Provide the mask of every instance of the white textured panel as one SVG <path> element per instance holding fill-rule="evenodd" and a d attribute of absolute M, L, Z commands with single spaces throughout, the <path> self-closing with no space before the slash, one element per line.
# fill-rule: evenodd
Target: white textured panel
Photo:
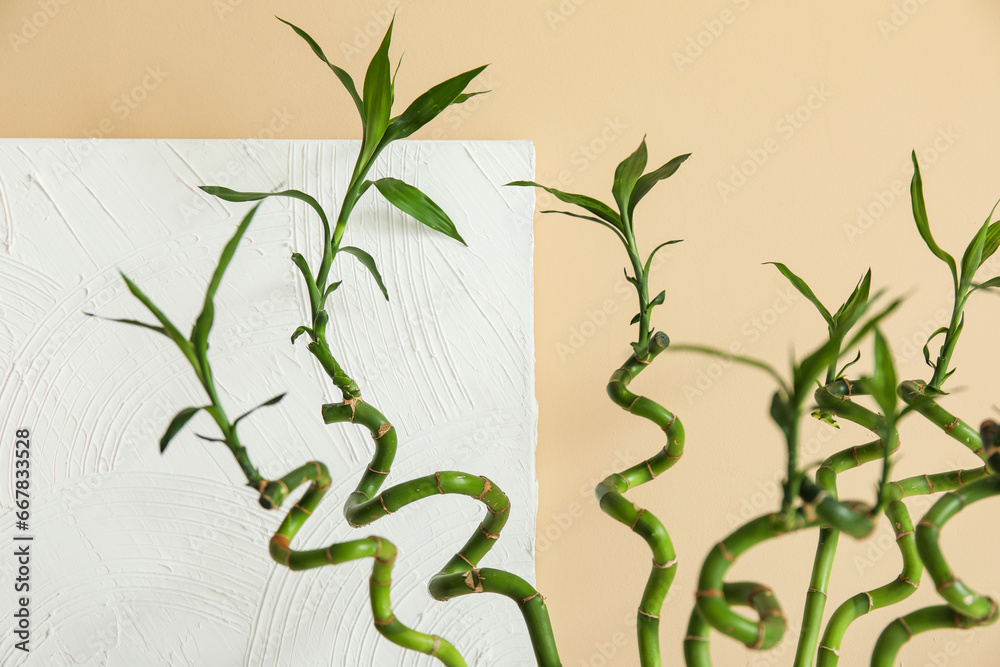
<path fill-rule="evenodd" d="M 370 561 L 295 573 L 273 563 L 266 544 L 285 513 L 263 511 L 225 446 L 196 439 L 195 432 L 216 436 L 209 418 L 198 415 L 161 457 L 156 443 L 174 412 L 205 401 L 192 369 L 167 339 L 137 328 L 84 316 L 85 312 L 151 321 L 117 274 L 121 268 L 185 331 L 190 327 L 217 256 L 249 205 L 223 203 L 195 187 L 212 183 L 254 192 L 293 187 L 314 194 L 329 212 L 341 200 L 360 144 L 334 141 L 66 140 L 2 140 L 0 152 L 0 548 L 10 553 L 15 535 L 11 476 L 15 428 L 32 429 L 31 653 L 27 656 L 12 647 L 14 559 L 0 557 L 1 664 L 42 666 L 431 665 L 437 660 L 396 649 L 373 631 L 367 593 Z M 533 177 L 533 150 L 527 142 L 403 142 L 381 157 L 374 176 L 392 175 L 419 186 L 451 214 L 469 248 L 424 228 L 369 191 L 349 224 L 345 241 L 374 255 L 391 293 L 387 304 L 368 273 L 350 256 L 339 257 L 332 273 L 346 282 L 330 301 L 332 349 L 344 367 L 397 428 L 401 444 L 387 486 L 442 469 L 488 475 L 513 499 L 511 519 L 483 566 L 506 568 L 533 582 L 535 425 L 531 269 L 533 192 L 501 184 Z M 315 457 L 330 466 L 334 485 L 292 546 L 311 549 L 372 534 L 386 535 L 401 548 L 392 588 L 397 615 L 404 623 L 453 641 L 472 665 L 534 665 L 519 610 L 505 597 L 478 595 L 438 604 L 426 592 L 426 582 L 472 535 L 485 510 L 467 497 L 431 497 L 357 532 L 347 526 L 340 509 L 371 455 L 372 440 L 362 428 L 323 425 L 319 405 L 340 399 L 303 344 L 290 345 L 289 333 L 306 321 L 303 290 L 288 256 L 296 249 L 316 264 L 320 224 L 306 204 L 274 199 L 264 202 L 219 290 L 210 354 L 223 403 L 231 417 L 284 390 L 286 399 L 240 423 L 241 435 L 262 475 L 277 477 Z"/>

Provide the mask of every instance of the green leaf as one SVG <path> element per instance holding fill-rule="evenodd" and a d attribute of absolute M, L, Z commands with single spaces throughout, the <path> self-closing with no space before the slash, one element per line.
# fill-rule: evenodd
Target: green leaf
<path fill-rule="evenodd" d="M 386 199 L 396 207 L 430 228 L 467 245 L 446 213 L 424 193 L 415 187 L 395 178 L 383 178 L 372 182 L 375 186 Z"/>
<path fill-rule="evenodd" d="M 100 316 L 93 313 L 85 312 L 84 315 L 98 319 L 137 326 L 143 328 L 159 333 L 167 337 L 167 331 L 162 327 L 160 327 L 132 319 L 122 318 L 115 318 Z"/>
<path fill-rule="evenodd" d="M 626 213 L 629 209 L 629 202 L 631 194 L 647 163 L 647 150 L 645 136 L 638 148 L 617 166 L 614 177 L 612 192 L 621 212 Z"/>
<path fill-rule="evenodd" d="M 302 274 L 307 287 L 311 306 L 313 311 L 318 309 L 320 297 L 319 289 L 313 276 L 306 260 L 300 253 L 294 252 L 291 256 L 292 261 Z"/>
<path fill-rule="evenodd" d="M 861 352 L 859 350 L 854 360 L 851 361 L 844 365 L 840 370 L 835 376 L 835 379 L 839 379 L 844 377 L 847 369 L 851 366 L 855 364 L 860 360 L 861 356 Z"/>
<path fill-rule="evenodd" d="M 311 338 L 315 338 L 315 333 L 310 327 L 303 325 L 297 327 L 291 336 L 291 341 L 294 345 L 296 339 L 304 333 L 309 333 Z"/>
<path fill-rule="evenodd" d="M 636 205 L 652 188 L 656 183 L 673 175 L 684 161 L 690 157 L 690 154 L 684 154 L 674 158 L 659 168 L 640 177 L 633 188 L 629 201 L 628 212 L 630 219 Z"/>
<path fill-rule="evenodd" d="M 391 67 L 388 55 L 394 19 L 390 24 L 379 48 L 369 64 L 363 87 L 363 101 L 364 115 L 367 120 L 360 162 L 366 163 L 376 151 L 389 124 L 393 99 L 393 89 L 390 72 Z"/>
<path fill-rule="evenodd" d="M 537 187 L 547 191 L 561 201 L 578 206 L 586 210 L 612 225 L 619 231 L 624 233 L 624 228 L 619 214 L 602 202 L 593 198 L 583 195 L 563 192 L 559 190 L 541 185 L 532 181 L 515 181 L 505 184 L 509 186 Z"/>
<path fill-rule="evenodd" d="M 897 377 L 891 352 L 888 343 L 880 330 L 876 327 L 874 337 L 874 373 L 869 384 L 872 386 L 872 396 L 881 408 L 885 416 L 891 419 L 896 409 L 896 399 Z"/>
<path fill-rule="evenodd" d="M 463 93 L 457 96 L 452 103 L 454 105 L 462 104 L 469 99 L 478 95 L 485 94 L 493 91 L 491 90 L 486 90 L 484 91 L 480 91 L 469 93 Z"/>
<path fill-rule="evenodd" d="M 330 238 L 330 226 L 326 213 L 315 198 L 308 194 L 298 190 L 287 190 L 267 193 L 253 192 L 241 192 L 218 186 L 200 186 L 200 189 L 209 194 L 230 202 L 242 202 L 257 201 L 272 197 L 288 197 L 302 201 L 310 206 L 319 216 L 323 225 L 326 238 Z"/>
<path fill-rule="evenodd" d="M 200 376 L 201 368 L 194 354 L 193 344 L 184 336 L 180 332 L 159 308 L 155 306 L 146 294 L 123 273 L 120 273 L 129 290 L 151 313 L 162 325 L 165 333 L 177 346 L 189 361 Z"/>
<path fill-rule="evenodd" d="M 978 231 L 966 249 L 963 255 L 961 267 L 961 287 L 966 290 L 972 283 L 974 275 L 982 263 L 982 257 L 989 228 L 987 221 Z"/>
<path fill-rule="evenodd" d="M 337 281 L 328 285 L 323 295 L 323 301 L 325 302 L 326 298 L 337 289 L 340 287 L 343 281 Z"/>
<path fill-rule="evenodd" d="M 362 99 L 359 95 L 352 77 L 344 70 L 334 65 L 329 61 L 316 41 L 304 31 L 291 23 L 279 17 L 275 17 L 280 21 L 291 27 L 299 36 L 307 42 L 313 51 L 336 75 L 347 90 L 355 103 L 364 127 L 366 124 L 366 117 Z"/>
<path fill-rule="evenodd" d="M 932 340 L 937 336 L 943 333 L 948 333 L 948 327 L 941 327 L 933 332 L 927 340 L 923 348 L 923 354 L 925 359 L 925 363 L 932 368 L 936 368 L 936 364 L 930 361 L 930 353 L 929 346 Z"/>
<path fill-rule="evenodd" d="M 753 358 L 729 353 L 712 347 L 692 344 L 672 344 L 667 350 L 694 352 L 716 357 L 744 364 L 764 371 L 776 380 L 781 388 L 787 393 L 787 386 L 784 380 L 778 372 L 770 365 L 760 360 Z"/>
<path fill-rule="evenodd" d="M 646 311 L 647 315 L 652 312 L 653 308 L 664 303 L 665 297 L 665 290 L 659 293 L 648 305 Z"/>
<path fill-rule="evenodd" d="M 837 422 L 834 414 L 830 412 L 821 410 L 816 410 L 811 413 L 811 416 L 832 426 L 838 429 L 840 428 L 839 423 Z"/>
<path fill-rule="evenodd" d="M 632 319 L 630 322 L 630 325 L 633 325 L 639 322 L 641 318 L 641 314 L 637 313 Z"/>
<path fill-rule="evenodd" d="M 999 276 L 982 283 L 975 285 L 975 289 L 994 288 L 1000 288 L 1000 276 Z"/>
<path fill-rule="evenodd" d="M 247 417 L 260 408 L 271 406 L 276 404 L 282 400 L 286 394 L 284 392 L 271 398 L 239 416 L 233 423 L 233 428 L 243 419 Z"/>
<path fill-rule="evenodd" d="M 624 237 L 618 229 L 609 223 L 596 217 L 583 215 L 565 211 L 553 210 L 544 210 L 540 213 L 547 214 L 552 213 L 564 215 L 590 221 L 595 222 L 610 229 L 615 232 L 618 237 L 625 243 L 627 243 Z"/>
<path fill-rule="evenodd" d="M 783 264 L 776 262 L 767 262 L 764 264 L 772 264 L 790 281 L 793 286 L 815 306 L 822 316 L 831 327 L 835 325 L 832 317 L 829 312 L 814 294 L 811 289 L 806 283 Z"/>
<path fill-rule="evenodd" d="M 458 75 L 434 86 L 414 100 L 407 109 L 390 123 L 379 147 L 379 151 L 390 142 L 410 136 L 445 110 L 449 105 L 461 103 L 473 96 L 482 93 L 462 93 L 473 79 L 488 66 L 484 65 Z"/>
<path fill-rule="evenodd" d="M 234 234 L 227 243 L 222 252 L 205 294 L 203 308 L 196 320 L 192 330 L 191 341 L 199 355 L 204 355 L 208 347 L 207 339 L 214 320 L 214 308 L 213 301 L 223 276 L 231 261 L 241 240 L 249 226 L 260 204 L 253 207 L 244 217 Z"/>
<path fill-rule="evenodd" d="M 174 417 L 160 441 L 160 452 L 163 453 L 169 443 L 178 432 L 194 417 L 196 413 L 205 408 L 203 407 L 189 407 L 182 410 Z"/>
<path fill-rule="evenodd" d="M 381 276 L 371 255 L 357 247 L 347 246 L 341 248 L 340 251 L 345 252 L 356 257 L 371 273 L 387 301 L 389 300 L 388 293 Z"/>
<path fill-rule="evenodd" d="M 860 307 L 867 304 L 870 292 L 871 276 L 871 270 L 869 269 L 864 277 L 861 279 L 849 298 L 838 310 L 833 316 L 833 320 L 834 326 L 843 326 L 848 331 L 856 322 L 863 311 Z"/>
<path fill-rule="evenodd" d="M 650 254 L 645 263 L 643 273 L 648 278 L 649 273 L 652 260 L 655 254 L 662 248 L 666 246 L 678 243 L 682 241 L 681 239 L 677 239 L 662 243 L 653 250 Z"/>
<path fill-rule="evenodd" d="M 983 250 L 980 266 L 988 260 L 997 250 L 1000 245 L 1000 220 L 989 225 Z"/>
<path fill-rule="evenodd" d="M 922 181 L 916 156 L 915 151 L 911 155 L 914 168 L 914 173 L 911 183 L 911 201 L 914 219 L 921 236 L 933 254 L 945 262 L 949 267 L 956 282 L 958 280 L 956 264 L 954 258 L 938 246 L 931 233 L 923 194 Z"/>

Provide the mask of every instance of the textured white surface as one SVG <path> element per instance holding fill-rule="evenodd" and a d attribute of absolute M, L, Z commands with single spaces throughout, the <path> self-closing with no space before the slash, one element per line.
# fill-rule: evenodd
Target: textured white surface
<path fill-rule="evenodd" d="M 12 648 L 13 558 L 0 558 L 1 664 L 37 666 L 432 665 L 436 660 L 391 646 L 373 630 L 367 596 L 370 561 L 293 573 L 270 560 L 265 545 L 285 513 L 263 511 L 225 446 L 198 440 L 194 432 L 216 436 L 209 418 L 198 415 L 161 456 L 156 443 L 175 411 L 204 401 L 191 369 L 168 339 L 137 328 L 88 317 L 83 313 L 151 320 L 117 275 L 121 268 L 185 331 L 189 329 L 218 254 L 249 205 L 223 203 L 195 189 L 205 183 L 252 191 L 295 188 L 314 194 L 329 212 L 340 202 L 358 149 L 357 141 L 3 140 L 0 144 L 0 460 L 0 545 L 12 552 L 12 450 L 15 428 L 31 428 L 32 650 L 28 656 Z M 401 444 L 387 486 L 442 469 L 489 475 L 513 500 L 511 519 L 483 566 L 506 568 L 532 581 L 536 494 L 531 250 L 532 191 L 501 184 L 533 177 L 533 150 L 528 142 L 403 142 L 382 157 L 373 175 L 391 175 L 421 187 L 448 212 L 470 246 L 466 248 L 402 215 L 370 189 L 353 217 L 344 240 L 373 254 L 391 292 L 387 304 L 368 273 L 350 256 L 339 257 L 332 273 L 345 283 L 331 298 L 331 346 L 345 368 L 397 428 Z M 284 390 L 289 394 L 277 407 L 262 409 L 240 425 L 242 439 L 263 475 L 277 477 L 313 458 L 328 464 L 334 485 L 292 546 L 311 549 L 372 534 L 386 535 L 401 548 L 392 590 L 398 618 L 414 627 L 449 638 L 473 665 L 528 665 L 534 662 L 518 609 L 504 597 L 479 595 L 438 604 L 426 593 L 426 582 L 475 531 L 484 509 L 470 498 L 432 497 L 358 531 L 349 529 L 339 509 L 371 457 L 371 439 L 363 429 L 321 423 L 320 404 L 339 399 L 302 343 L 292 347 L 288 335 L 305 320 L 304 295 L 288 255 L 297 249 L 316 265 L 320 222 L 303 203 L 272 199 L 264 203 L 237 253 L 218 295 L 210 355 L 224 403 L 231 417 Z"/>

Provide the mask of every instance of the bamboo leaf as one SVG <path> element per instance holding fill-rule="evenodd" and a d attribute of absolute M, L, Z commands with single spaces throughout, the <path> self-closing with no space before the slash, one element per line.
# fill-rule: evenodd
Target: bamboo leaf
<path fill-rule="evenodd" d="M 997 250 L 1000 245 L 1000 220 L 989 225 L 983 250 L 980 266 L 988 260 Z"/>
<path fill-rule="evenodd" d="M 975 285 L 975 289 L 994 288 L 1000 288 L 1000 276 L 999 276 L 982 283 Z"/>
<path fill-rule="evenodd" d="M 413 217 L 419 222 L 460 242 L 467 245 L 446 213 L 424 193 L 415 187 L 395 178 L 383 178 L 372 182 L 384 197 L 397 208 Z"/>
<path fill-rule="evenodd" d="M 312 309 L 316 310 L 319 303 L 320 296 L 318 287 L 305 258 L 300 253 L 296 252 L 291 254 L 291 259 L 293 263 L 300 271 L 306 284 Z"/>
<path fill-rule="evenodd" d="M 297 338 L 304 333 L 309 333 L 311 338 L 315 338 L 315 333 L 310 327 L 303 325 L 297 327 L 291 336 L 291 343 L 294 344 Z"/>
<path fill-rule="evenodd" d="M 645 136 L 638 148 L 617 166 L 613 181 L 612 192 L 621 212 L 626 213 L 629 209 L 629 202 L 632 192 L 646 165 L 648 157 Z"/>
<path fill-rule="evenodd" d="M 272 197 L 288 197 L 302 201 L 310 206 L 319 216 L 323 225 L 326 239 L 330 237 L 330 227 L 328 218 L 322 207 L 315 198 L 308 194 L 298 190 L 287 190 L 267 193 L 253 192 L 241 192 L 218 186 L 200 186 L 200 189 L 209 194 L 230 202 L 242 202 L 257 201 Z"/>
<path fill-rule="evenodd" d="M 932 368 L 936 368 L 936 364 L 930 361 L 930 352 L 929 347 L 932 340 L 938 335 L 949 332 L 947 327 L 941 327 L 933 332 L 927 340 L 923 348 L 923 354 L 925 359 L 925 363 Z"/>
<path fill-rule="evenodd" d="M 116 318 L 100 316 L 93 313 L 85 312 L 84 315 L 98 319 L 131 325 L 141 327 L 169 337 L 166 331 L 163 327 L 157 326 L 132 319 L 122 318 Z"/>
<path fill-rule="evenodd" d="M 914 167 L 914 174 L 911 181 L 911 201 L 914 219 L 921 236 L 932 253 L 948 265 L 956 282 L 958 281 L 956 265 L 954 258 L 937 245 L 931 233 L 923 194 L 922 181 L 916 156 L 915 150 L 911 156 Z"/>
<path fill-rule="evenodd" d="M 835 376 L 835 378 L 839 379 L 844 377 L 847 369 L 851 366 L 855 364 L 860 360 L 861 356 L 861 351 L 859 350 L 854 360 L 851 361 L 844 365 L 840 370 Z"/>
<path fill-rule="evenodd" d="M 454 105 L 462 104 L 469 99 L 478 95 L 485 94 L 493 91 L 491 90 L 486 90 L 484 91 L 478 91 L 470 93 L 463 93 L 457 96 L 452 103 Z"/>
<path fill-rule="evenodd" d="M 961 284 L 962 288 L 967 289 L 972 283 L 974 275 L 982 263 L 982 258 L 987 235 L 989 230 L 988 220 L 978 231 L 966 249 L 963 255 L 961 267 Z"/>
<path fill-rule="evenodd" d="M 547 214 L 553 213 L 556 214 L 561 214 L 580 219 L 591 221 L 597 223 L 610 229 L 615 232 L 618 237 L 625 243 L 627 243 L 624 237 L 616 227 L 609 223 L 596 217 L 583 215 L 565 211 L 553 210 L 544 210 L 540 213 Z"/>
<path fill-rule="evenodd" d="M 183 336 L 180 332 L 159 308 L 155 306 L 146 294 L 123 273 L 120 273 L 129 290 L 153 315 L 161 324 L 166 334 L 178 347 L 200 375 L 201 370 L 194 353 L 193 344 Z"/>
<path fill-rule="evenodd" d="M 637 313 L 632 319 L 630 322 L 630 325 L 633 325 L 639 322 L 641 318 L 641 314 Z"/>
<path fill-rule="evenodd" d="M 363 127 L 367 124 L 363 102 L 357 90 L 352 77 L 344 70 L 330 62 L 316 41 L 304 31 L 291 23 L 279 17 L 275 17 L 280 21 L 291 27 L 301 38 L 307 42 L 313 51 L 335 74 L 350 94 L 356 106 L 362 121 Z"/>
<path fill-rule="evenodd" d="M 692 344 L 672 344 L 667 350 L 695 352 L 703 354 L 741 363 L 764 371 L 777 381 L 780 387 L 787 392 L 787 386 L 784 380 L 778 372 L 770 365 L 760 360 L 753 358 L 729 353 L 712 347 Z"/>
<path fill-rule="evenodd" d="M 285 397 L 286 393 L 282 393 L 271 398 L 239 416 L 233 423 L 234 428 L 240 421 L 259 409 L 265 407 L 272 406 L 280 402 Z"/>
<path fill-rule="evenodd" d="M 352 255 L 358 259 L 371 273 L 387 301 L 389 300 L 388 292 L 372 256 L 358 247 L 347 246 L 340 249 L 342 251 Z"/>
<path fill-rule="evenodd" d="M 662 248 L 666 246 L 678 243 L 682 241 L 681 239 L 675 239 L 677 240 L 672 240 L 662 243 L 653 250 L 650 254 L 645 263 L 643 274 L 648 278 L 649 273 L 652 260 L 655 254 Z"/>
<path fill-rule="evenodd" d="M 619 231 L 624 233 L 624 228 L 619 214 L 602 202 L 593 198 L 584 195 L 568 193 L 541 185 L 532 181 L 516 181 L 505 184 L 509 186 L 537 187 L 547 191 L 561 201 L 578 206 L 586 210 L 612 225 Z"/>
<path fill-rule="evenodd" d="M 771 264 L 777 267 L 780 272 L 790 281 L 793 286 L 815 306 L 822 316 L 831 327 L 835 325 L 832 317 L 826 308 L 815 295 L 806 283 L 783 264 L 776 262 L 767 262 L 764 264 Z"/>
<path fill-rule="evenodd" d="M 379 147 L 379 151 L 390 142 L 408 137 L 439 115 L 449 105 L 462 103 L 471 97 L 486 91 L 471 93 L 462 93 L 472 80 L 488 66 L 484 65 L 455 76 L 434 86 L 414 100 L 407 109 L 390 123 Z"/>
<path fill-rule="evenodd" d="M 876 327 L 874 337 L 874 373 L 869 383 L 872 388 L 872 396 L 881 408 L 885 416 L 891 419 L 895 413 L 896 405 L 896 397 L 897 377 L 890 349 L 886 340 L 880 330 Z"/>
<path fill-rule="evenodd" d="M 191 341 L 199 355 L 206 354 L 208 344 L 207 339 L 214 320 L 214 297 L 221 283 L 222 278 L 230 263 L 240 242 L 249 226 L 260 204 L 253 207 L 244 217 L 237 229 L 224 248 L 211 278 L 205 294 L 203 307 L 192 328 Z"/>
<path fill-rule="evenodd" d="M 391 78 L 391 67 L 388 54 L 394 22 L 394 18 L 388 28 L 379 48 L 369 64 L 363 87 L 363 106 L 366 122 L 361 161 L 366 162 L 374 154 L 386 131 L 389 124 L 393 99 L 393 88 Z"/>
<path fill-rule="evenodd" d="M 160 452 L 163 453 L 169 443 L 173 438 L 200 410 L 204 409 L 204 407 L 188 407 L 177 413 L 168 426 L 166 431 L 160 441 Z"/>
<path fill-rule="evenodd" d="M 646 309 L 647 316 L 652 312 L 653 308 L 664 303 L 665 297 L 665 291 L 661 291 L 648 305 Z"/>
<path fill-rule="evenodd" d="M 325 302 L 326 298 L 340 287 L 343 281 L 337 281 L 328 285 L 323 295 L 323 301 Z"/>
<path fill-rule="evenodd" d="M 680 165 L 690 157 L 689 153 L 674 158 L 659 168 L 640 177 L 636 183 L 632 191 L 629 202 L 628 211 L 629 217 L 631 217 L 634 209 L 637 204 L 652 188 L 656 183 L 673 175 L 678 169 Z"/>
<path fill-rule="evenodd" d="M 871 274 L 870 268 L 866 274 L 860 281 L 848 299 L 833 316 L 834 327 L 842 325 L 848 330 L 854 325 L 861 314 L 860 307 L 868 302 L 870 292 Z"/>

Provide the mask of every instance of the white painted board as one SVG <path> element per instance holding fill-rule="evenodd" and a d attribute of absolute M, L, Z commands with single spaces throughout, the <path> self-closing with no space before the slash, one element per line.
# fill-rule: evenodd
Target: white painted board
<path fill-rule="evenodd" d="M 30 536 L 30 654 L 15 649 L 11 628 L 17 562 L 8 554 L 0 559 L 1 664 L 37 666 L 432 665 L 436 660 L 394 647 L 373 630 L 367 592 L 371 561 L 293 573 L 269 559 L 266 544 L 285 512 L 264 511 L 225 445 L 201 441 L 194 434 L 217 435 L 207 415 L 198 415 L 161 456 L 157 441 L 178 409 L 205 401 L 191 368 L 168 339 L 141 329 L 85 316 L 89 313 L 153 321 L 117 275 L 122 269 L 186 332 L 194 319 L 221 249 L 250 205 L 220 202 L 196 189 L 206 183 L 250 191 L 296 188 L 312 194 L 331 212 L 343 197 L 360 142 L 322 141 L 0 139 L 0 546 L 10 554 L 15 536 Z M 450 214 L 469 248 L 430 230 L 390 206 L 372 188 L 355 211 L 344 241 L 374 255 L 391 295 L 387 304 L 366 269 L 344 254 L 332 271 L 344 284 L 329 301 L 331 346 L 341 363 L 397 428 L 400 444 L 388 485 L 445 469 L 487 475 L 512 498 L 512 514 L 501 538 L 481 565 L 504 568 L 534 582 L 536 405 L 535 401 L 532 294 L 532 190 L 502 184 L 534 176 L 534 152 L 529 142 L 412 142 L 395 143 L 379 161 L 372 176 L 394 176 L 420 187 Z M 302 343 L 290 345 L 289 334 L 306 321 L 307 299 L 289 256 L 296 249 L 317 265 L 321 223 L 304 203 L 272 198 L 262 205 L 219 290 L 209 356 L 230 418 L 285 390 L 286 400 L 240 423 L 241 438 L 264 476 L 275 478 L 315 457 L 330 466 L 334 485 L 292 546 L 309 549 L 377 533 L 391 538 L 401 549 L 392 588 L 399 619 L 454 642 L 472 665 L 532 665 L 534 659 L 517 606 L 505 598 L 478 594 L 439 604 L 428 595 L 425 583 L 474 533 L 485 509 L 467 497 L 432 497 L 358 531 L 347 526 L 340 509 L 371 457 L 372 440 L 362 427 L 322 424 L 320 405 L 340 398 Z M 14 528 L 15 430 L 31 429 L 29 530 Z"/>

